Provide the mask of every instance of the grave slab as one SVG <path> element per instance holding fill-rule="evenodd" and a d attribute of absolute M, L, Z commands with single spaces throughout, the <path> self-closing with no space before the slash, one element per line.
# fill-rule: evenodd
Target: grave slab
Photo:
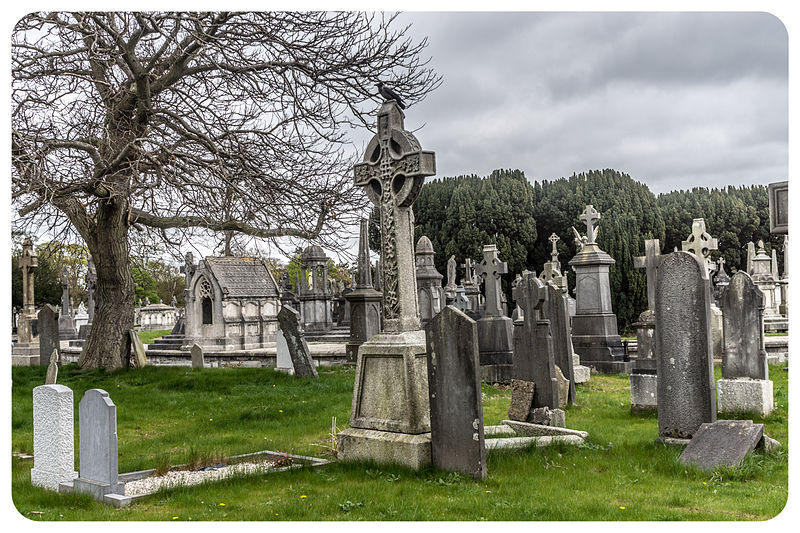
<path fill-rule="evenodd" d="M 718 412 L 723 413 L 752 413 L 763 417 L 771 413 L 774 408 L 773 397 L 773 382 L 769 380 L 742 378 L 727 379 L 723 378 L 717 381 L 718 401 Z"/>
<path fill-rule="evenodd" d="M 749 420 L 719 420 L 712 423 L 705 423 L 701 425 L 679 458 L 680 462 L 684 464 L 692 464 L 704 470 L 711 470 L 719 466 L 737 466 L 753 450 L 762 438 L 764 433 L 764 424 L 755 424 Z"/>

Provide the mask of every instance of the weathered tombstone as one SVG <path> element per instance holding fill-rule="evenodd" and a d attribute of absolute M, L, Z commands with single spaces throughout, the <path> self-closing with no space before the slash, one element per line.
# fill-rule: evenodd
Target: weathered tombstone
<path fill-rule="evenodd" d="M 637 322 L 632 325 L 636 328 L 637 344 L 637 358 L 633 365 L 630 376 L 630 386 L 631 408 L 633 412 L 655 411 L 657 407 L 657 362 L 654 350 L 654 338 L 656 325 L 655 314 L 655 296 L 656 274 L 661 248 L 659 239 L 646 239 L 645 244 L 645 256 L 634 257 L 634 268 L 646 270 L 647 286 L 648 309 L 640 314 Z"/>
<path fill-rule="evenodd" d="M 600 220 L 600 213 L 588 204 L 579 218 L 586 223 L 586 236 L 582 237 L 575 232 L 580 243 L 579 251 L 569 262 L 576 274 L 576 310 L 572 320 L 573 349 L 580 355 L 581 363 L 603 373 L 630 373 L 631 363 L 625 360 L 624 348 L 618 332 L 616 316 L 612 310 L 609 277 L 609 268 L 616 262 L 607 253 L 601 250 L 596 242 L 598 228 L 593 225 Z"/>
<path fill-rule="evenodd" d="M 721 466 L 733 467 L 739 465 L 764 437 L 764 424 L 755 424 L 750 420 L 719 420 L 712 423 L 703 423 L 680 455 L 679 461 L 684 464 L 692 464 L 704 470 L 711 470 Z"/>
<path fill-rule="evenodd" d="M 566 381 L 566 390 L 567 394 L 563 395 L 563 401 L 559 401 L 560 406 L 564 406 L 567 402 L 575 404 L 575 386 L 573 362 L 573 356 L 574 352 L 571 335 L 571 327 L 567 300 L 565 292 L 551 281 L 545 284 L 548 293 L 547 297 L 543 303 L 542 310 L 544 317 L 550 320 L 550 324 L 553 342 L 554 362 L 558 374 L 559 370 Z"/>
<path fill-rule="evenodd" d="M 772 383 L 768 378 L 767 356 L 764 343 L 763 322 L 764 297 L 749 275 L 741 271 L 734 274 L 728 286 L 720 297 L 723 313 L 724 349 L 722 360 L 722 378 L 718 382 L 718 412 L 753 412 L 765 417 L 773 408 L 773 390 Z"/>
<path fill-rule="evenodd" d="M 191 349 L 191 362 L 193 368 L 204 368 L 205 364 L 204 357 L 204 353 L 202 348 L 199 344 L 194 344 Z"/>
<path fill-rule="evenodd" d="M 442 275 L 436 269 L 434 263 L 435 252 L 429 238 L 423 235 L 417 242 L 415 253 L 416 261 L 416 276 L 420 319 L 423 326 L 442 310 L 445 305 L 445 297 L 442 285 Z"/>
<path fill-rule="evenodd" d="M 548 294 L 546 286 L 532 272 L 526 271 L 514 290 L 514 299 L 522 309 L 523 324 L 514 329 L 514 371 L 513 378 L 535 382 L 532 408 L 544 407 L 558 408 L 558 384 L 556 376 L 550 320 L 543 319 L 541 311 Z"/>
<path fill-rule="evenodd" d="M 367 218 L 361 218 L 360 231 L 357 278 L 356 289 L 344 296 L 350 304 L 350 336 L 346 348 L 346 358 L 348 362 L 355 362 L 357 358 L 358 348 L 365 342 L 381 331 L 381 308 L 382 294 L 373 287 L 368 241 L 368 222 Z"/>
<path fill-rule="evenodd" d="M 61 280 L 62 288 L 61 308 L 59 316 L 59 337 L 63 340 L 68 340 L 77 339 L 77 332 L 72 315 L 69 291 L 69 272 L 66 266 L 62 270 Z"/>
<path fill-rule="evenodd" d="M 508 415 L 511 420 L 526 422 L 530 414 L 533 403 L 533 397 L 535 388 L 535 384 L 531 381 L 512 379 L 511 382 L 512 395 L 508 412 Z"/>
<path fill-rule="evenodd" d="M 50 361 L 48 367 L 47 367 L 45 383 L 47 385 L 53 385 L 57 383 L 58 369 L 58 365 L 59 355 L 58 350 L 54 349 L 51 353 L 50 357 Z"/>
<path fill-rule="evenodd" d="M 33 388 L 33 438 L 34 466 L 31 471 L 31 484 L 57 492 L 59 483 L 70 482 L 79 475 L 74 469 L 73 391 L 66 386 L 55 384 L 47 384 Z"/>
<path fill-rule="evenodd" d="M 768 192 L 770 224 L 770 233 L 781 234 L 787 234 L 789 223 L 788 206 L 789 200 L 788 185 L 788 181 L 782 181 L 768 184 Z"/>
<path fill-rule="evenodd" d="M 44 304 L 38 315 L 39 343 L 39 365 L 48 365 L 50 360 L 50 355 L 54 350 L 58 351 L 60 347 L 59 326 L 59 314 L 56 308 L 49 304 Z"/>
<path fill-rule="evenodd" d="M 485 288 L 484 308 L 482 316 L 477 322 L 481 367 L 481 378 L 488 382 L 509 383 L 512 377 L 514 345 L 513 334 L 513 320 L 503 314 L 501 297 L 502 293 L 501 275 L 508 272 L 507 263 L 500 261 L 496 244 L 483 245 L 484 260 L 475 267 L 476 275 L 482 280 Z"/>
<path fill-rule="evenodd" d="M 707 269 L 701 258 L 687 252 L 675 252 L 660 258 L 657 270 L 655 313 L 656 317 L 655 348 L 657 356 L 658 392 L 658 412 L 659 434 L 661 438 L 691 438 L 701 424 L 716 421 L 716 404 L 711 340 L 710 283 Z"/>
<path fill-rule="evenodd" d="M 304 337 L 300 319 L 299 312 L 288 306 L 283 306 L 279 312 L 277 317 L 281 330 L 286 341 L 289 354 L 292 361 L 292 366 L 294 370 L 295 376 L 302 378 L 311 377 L 317 378 L 318 375 L 306 341 Z"/>
<path fill-rule="evenodd" d="M 483 480 L 487 475 L 481 393 L 477 327 L 475 322 L 453 306 L 447 306 L 426 325 L 428 384 L 430 408 L 431 442 L 431 456 L 433 465 L 444 470 L 458 472 L 472 476 L 476 480 Z"/>
<path fill-rule="evenodd" d="M 294 372 L 294 369 L 288 346 L 286 339 L 281 329 L 278 329 L 276 336 L 276 365 L 275 370 L 287 373 L 293 376 Z"/>
<path fill-rule="evenodd" d="M 144 368 L 147 364 L 146 353 L 142 342 L 136 330 L 130 330 L 129 333 L 132 344 L 134 359 L 137 368 Z"/>
<path fill-rule="evenodd" d="M 377 462 L 398 463 L 417 469 L 430 462 L 430 415 L 427 383 L 425 334 L 420 328 L 413 247 L 414 227 L 412 205 L 417 197 L 426 177 L 435 174 L 435 153 L 421 150 L 419 142 L 412 133 L 404 129 L 404 114 L 393 99 L 381 105 L 377 119 L 377 134 L 369 141 L 363 161 L 354 167 L 354 184 L 364 187 L 369 199 L 378 209 L 381 228 L 381 264 L 383 299 L 383 331 L 359 347 L 350 417 L 350 427 L 337 435 L 339 457 L 344 460 L 369 460 Z"/>
<path fill-rule="evenodd" d="M 101 501 L 106 494 L 115 494 L 124 495 L 124 483 L 119 481 L 118 470 L 116 407 L 105 390 L 99 389 L 88 389 L 79 404 L 79 433 L 80 477 L 74 479 L 73 488 L 76 492 L 88 493 Z"/>

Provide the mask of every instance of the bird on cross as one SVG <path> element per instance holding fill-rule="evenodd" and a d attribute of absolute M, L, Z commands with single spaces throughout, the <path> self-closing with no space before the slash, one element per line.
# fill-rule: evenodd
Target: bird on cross
<path fill-rule="evenodd" d="M 381 96 L 386 100 L 395 100 L 401 109 L 405 109 L 406 107 L 401 98 L 394 90 L 387 86 L 382 83 L 384 82 L 378 82 L 376 85 Z"/>

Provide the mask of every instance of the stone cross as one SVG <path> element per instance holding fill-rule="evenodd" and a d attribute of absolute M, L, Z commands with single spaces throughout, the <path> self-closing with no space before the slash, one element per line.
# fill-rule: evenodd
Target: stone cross
<path fill-rule="evenodd" d="M 18 260 L 18 264 L 22 271 L 23 289 L 23 316 L 31 317 L 35 317 L 34 288 L 34 278 L 33 269 L 38 266 L 38 259 L 33 253 L 33 245 L 30 237 L 26 237 L 23 243 L 23 249 L 22 254 Z"/>
<path fill-rule="evenodd" d="M 419 330 L 420 322 L 418 310 L 413 236 L 414 232 L 414 220 L 412 206 L 417 197 L 426 177 L 435 175 L 435 154 L 430 151 L 423 151 L 417 139 L 409 132 L 404 129 L 404 115 L 395 100 L 383 102 L 377 117 L 377 132 L 368 145 L 363 161 L 354 166 L 354 184 L 364 187 L 370 200 L 380 211 L 381 247 L 384 329 L 388 332 L 397 332 Z"/>
<path fill-rule="evenodd" d="M 31 484 L 57 492 L 59 483 L 72 481 L 79 475 L 74 469 L 74 446 L 73 391 L 64 385 L 50 384 L 33 388 L 33 441 L 34 465 L 31 471 Z"/>
<path fill-rule="evenodd" d="M 558 259 L 557 242 L 560 239 L 556 233 L 552 233 L 548 240 L 552 243 L 551 258 L 551 263 L 559 263 Z"/>
<path fill-rule="evenodd" d="M 507 263 L 499 260 L 497 246 L 493 244 L 489 245 L 484 245 L 483 250 L 484 258 L 482 262 L 475 267 L 476 274 L 482 277 L 485 281 L 485 316 L 502 316 L 502 302 L 501 298 L 502 290 L 500 275 L 508 273 Z"/>
<path fill-rule="evenodd" d="M 470 258 L 466 258 L 464 263 L 461 264 L 461 267 L 465 269 L 465 275 L 462 279 L 462 284 L 466 285 L 469 284 L 475 284 L 475 280 L 474 269 L 472 261 Z"/>
<path fill-rule="evenodd" d="M 655 310 L 655 296 L 656 270 L 660 256 L 660 244 L 659 239 L 645 239 L 645 256 L 634 257 L 634 267 L 638 269 L 646 268 L 647 286 L 648 308 L 651 312 Z"/>
<path fill-rule="evenodd" d="M 586 244 L 592 244 L 596 242 L 595 240 L 597 235 L 594 225 L 596 221 L 600 220 L 601 216 L 599 212 L 594 209 L 593 205 L 587 204 L 584 211 L 579 217 L 586 225 L 587 231 L 586 236 L 587 240 Z"/>
<path fill-rule="evenodd" d="M 711 252 L 718 249 L 718 239 L 710 236 L 706 231 L 705 220 L 702 218 L 693 219 L 691 235 L 686 240 L 681 242 L 681 251 L 694 253 L 703 263 L 709 273 L 713 270 L 713 262 L 710 258 Z"/>

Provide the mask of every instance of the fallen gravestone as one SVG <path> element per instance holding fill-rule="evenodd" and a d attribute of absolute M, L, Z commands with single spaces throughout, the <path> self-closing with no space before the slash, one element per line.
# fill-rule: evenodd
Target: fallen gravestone
<path fill-rule="evenodd" d="M 34 466 L 31 472 L 31 483 L 45 489 L 57 491 L 60 483 L 70 482 L 79 475 L 74 469 L 74 456 L 73 391 L 66 386 L 53 384 L 39 386 L 33 389 L 33 438 Z"/>
<path fill-rule="evenodd" d="M 134 329 L 129 331 L 133 349 L 134 360 L 137 368 L 142 368 L 146 366 L 147 362 L 144 346 L 138 334 Z"/>
<path fill-rule="evenodd" d="M 56 384 L 57 380 L 58 370 L 58 364 L 59 354 L 57 349 L 54 349 L 50 356 L 50 360 L 49 364 L 47 368 L 46 375 L 45 385 L 52 385 Z"/>
<path fill-rule="evenodd" d="M 483 480 L 487 474 L 484 439 L 477 323 L 453 306 L 447 306 L 426 324 L 428 384 L 430 406 L 431 444 L 431 457 L 433 465 L 444 470 L 458 472 L 472 476 L 476 480 Z"/>
<path fill-rule="evenodd" d="M 191 349 L 191 362 L 193 368 L 204 368 L 205 364 L 204 359 L 204 353 L 202 347 L 198 344 L 195 343 Z"/>
<path fill-rule="evenodd" d="M 764 435 L 764 424 L 755 424 L 750 420 L 719 420 L 712 423 L 703 423 L 692 438 L 680 456 L 679 461 L 684 464 L 692 464 L 704 470 L 711 470 L 719 466 L 736 466 L 755 448 Z"/>
<path fill-rule="evenodd" d="M 280 329 L 283 332 L 296 376 L 301 378 L 312 377 L 317 378 L 318 374 L 313 361 L 300 324 L 300 319 L 299 312 L 287 305 L 283 305 L 277 316 Z"/>

